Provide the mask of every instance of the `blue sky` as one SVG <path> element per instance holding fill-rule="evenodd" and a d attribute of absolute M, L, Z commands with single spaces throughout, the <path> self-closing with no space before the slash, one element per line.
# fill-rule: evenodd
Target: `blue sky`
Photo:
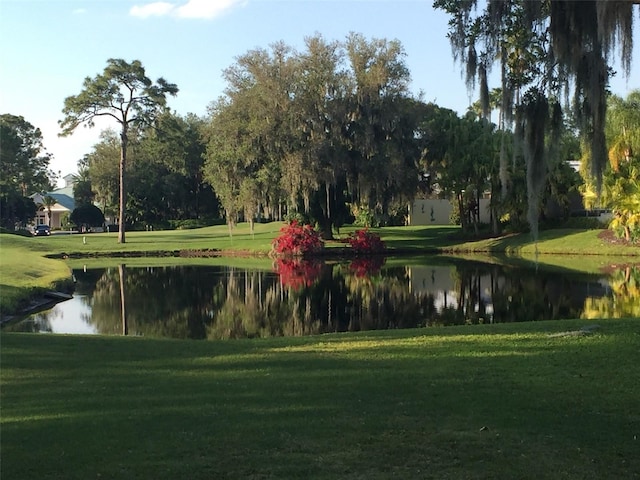
<path fill-rule="evenodd" d="M 64 174 L 75 172 L 77 162 L 98 140 L 100 131 L 109 125 L 98 123 L 94 129 L 79 128 L 70 138 L 59 138 L 57 121 L 61 119 L 64 99 L 81 91 L 83 78 L 103 72 L 108 57 L 142 61 L 150 78 L 163 77 L 180 88 L 179 95 L 169 101 L 170 108 L 182 115 L 189 113 L 204 115 L 208 104 L 221 95 L 225 85 L 221 76 L 222 71 L 234 63 L 234 59 L 250 50 L 280 41 L 301 50 L 305 36 L 321 33 L 327 40 L 344 40 L 350 32 L 360 33 L 369 38 L 397 39 L 403 44 L 412 78 L 412 92 L 424 91 L 425 100 L 462 112 L 475 100 L 476 94 L 469 95 L 460 74 L 460 66 L 454 63 L 447 37 L 447 16 L 431 8 L 432 0 L 165 0 L 158 2 L 139 0 L 0 0 L 0 112 L 20 115 L 43 132 L 45 149 L 54 155 L 51 168 Z M 621 77 L 611 82 L 614 92 L 624 96 L 633 88 L 640 88 L 640 58 L 637 54 L 640 40 L 636 27 L 636 58 L 628 81 Z"/>

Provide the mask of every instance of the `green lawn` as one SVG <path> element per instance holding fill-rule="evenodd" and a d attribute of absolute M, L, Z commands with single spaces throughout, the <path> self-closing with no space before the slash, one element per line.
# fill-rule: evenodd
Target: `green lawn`
<path fill-rule="evenodd" d="M 614 245 L 601 240 L 598 235 L 603 230 L 587 230 L 553 229 L 540 232 L 540 236 L 537 244 L 529 234 L 510 235 L 496 239 L 490 239 L 479 241 L 464 242 L 451 247 L 451 251 L 478 251 L 501 252 L 518 255 L 535 255 L 536 249 L 540 255 L 640 255 L 640 246 L 632 247 L 620 244 Z"/>
<path fill-rule="evenodd" d="M 592 335 L 576 334 L 586 323 L 576 321 L 355 333 L 313 337 L 226 341 L 183 341 L 109 337 L 61 336 L 1 333 L 2 391 L 2 460 L 0 478 L 7 479 L 217 479 L 568 479 L 637 478 L 640 471 L 639 363 L 640 333 L 637 320 L 602 320 Z"/>
<path fill-rule="evenodd" d="M 388 479 L 571 479 L 638 478 L 640 467 L 639 365 L 640 337 L 638 319 L 601 321 L 592 335 L 579 335 L 584 320 L 340 334 L 336 335 L 214 342 L 0 333 L 1 439 L 0 478 L 45 479 L 127 478 L 132 479 Z M 129 232 L 126 245 L 118 245 L 114 234 L 71 235 L 29 238 L 0 234 L 0 306 L 5 314 L 34 292 L 68 280 L 70 264 L 93 260 L 52 260 L 44 256 L 79 253 L 89 255 L 215 249 L 230 255 L 240 252 L 265 255 L 280 224 L 257 225 L 254 236 L 241 224 L 230 239 L 226 227 L 164 232 Z M 389 248 L 417 254 L 435 251 L 468 255 L 484 252 L 483 260 L 499 262 L 537 262 L 554 267 L 591 271 L 611 262 L 637 262 L 639 248 L 603 245 L 595 231 L 543 231 L 537 252 L 527 235 L 468 243 L 459 240 L 457 227 L 407 227 L 378 229 Z M 237 262 L 263 265 L 269 259 L 237 256 L 220 259 L 166 259 L 171 262 Z M 153 261 L 136 257 L 127 263 Z"/>

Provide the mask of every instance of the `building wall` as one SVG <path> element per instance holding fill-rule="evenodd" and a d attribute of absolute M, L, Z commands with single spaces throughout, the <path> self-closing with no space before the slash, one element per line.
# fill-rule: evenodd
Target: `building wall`
<path fill-rule="evenodd" d="M 409 225 L 450 225 L 450 216 L 452 212 L 452 205 L 448 200 L 436 199 L 419 199 L 410 204 L 409 209 L 408 221 Z"/>
<path fill-rule="evenodd" d="M 51 218 L 49 218 L 49 214 L 48 209 L 42 207 L 38 209 L 36 216 L 34 220 L 35 225 L 49 225 L 53 229 L 60 229 L 62 224 L 62 216 L 66 213 L 70 213 L 65 208 L 57 204 L 51 208 Z"/>
<path fill-rule="evenodd" d="M 450 217 L 453 210 L 453 206 L 449 200 L 439 199 L 420 199 L 414 201 L 409 207 L 408 224 L 413 226 L 420 225 L 451 225 Z M 489 199 L 480 198 L 480 221 L 483 223 L 490 223 Z"/>

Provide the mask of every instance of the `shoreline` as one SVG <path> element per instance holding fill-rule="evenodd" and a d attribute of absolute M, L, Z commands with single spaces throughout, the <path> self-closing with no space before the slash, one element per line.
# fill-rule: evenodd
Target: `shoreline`
<path fill-rule="evenodd" d="M 7 315 L 1 314 L 0 317 L 0 326 L 22 318 L 51 308 L 57 304 L 70 299 L 74 297 L 72 294 L 59 291 L 49 290 L 42 293 L 30 297 L 26 303 L 26 305 L 19 309 L 16 313 L 12 313 Z"/>

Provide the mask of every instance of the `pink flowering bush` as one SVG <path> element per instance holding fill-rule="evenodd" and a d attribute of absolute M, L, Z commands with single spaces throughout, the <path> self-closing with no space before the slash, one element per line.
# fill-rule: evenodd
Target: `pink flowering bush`
<path fill-rule="evenodd" d="M 347 242 L 356 253 L 359 254 L 380 253 L 384 251 L 385 247 L 383 242 L 378 234 L 370 232 L 366 228 L 357 230 L 349 235 Z"/>
<path fill-rule="evenodd" d="M 303 256 L 319 252 L 323 249 L 324 244 L 318 232 L 310 225 L 304 225 L 294 221 L 284 225 L 280 230 L 280 235 L 274 239 L 272 244 L 273 252 L 279 256 Z"/>

